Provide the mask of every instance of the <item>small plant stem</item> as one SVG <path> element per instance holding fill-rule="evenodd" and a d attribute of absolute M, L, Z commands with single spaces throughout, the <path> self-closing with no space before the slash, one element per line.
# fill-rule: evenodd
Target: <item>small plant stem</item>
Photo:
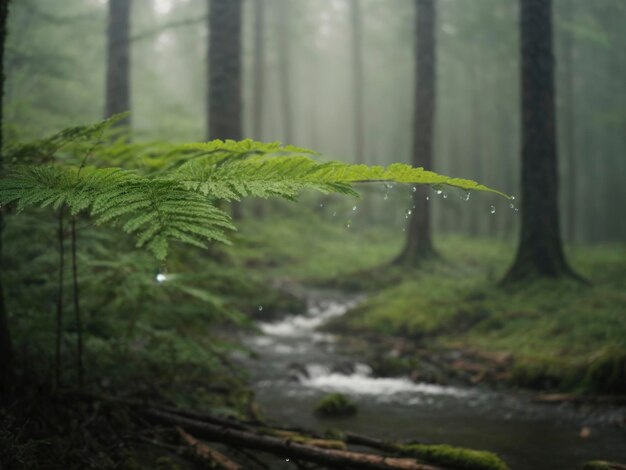
<path fill-rule="evenodd" d="M 75 320 L 77 332 L 77 362 L 79 387 L 82 388 L 84 381 L 83 353 L 82 334 L 82 326 L 80 310 L 78 281 L 77 274 L 77 248 L 76 225 L 76 218 L 72 217 L 71 221 L 72 245 L 72 265 L 73 287 L 73 299 L 75 316 Z"/>
<path fill-rule="evenodd" d="M 55 362 L 55 379 L 54 388 L 57 389 L 60 387 L 61 361 L 61 342 L 62 330 L 63 308 L 64 269 L 64 206 L 62 206 L 59 212 L 58 221 L 58 240 L 59 262 L 58 289 L 57 297 L 56 320 L 56 339 Z"/>

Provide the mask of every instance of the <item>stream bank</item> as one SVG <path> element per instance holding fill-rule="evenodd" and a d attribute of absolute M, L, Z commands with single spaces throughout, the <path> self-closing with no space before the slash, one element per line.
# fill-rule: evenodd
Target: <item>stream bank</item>
<path fill-rule="evenodd" d="M 321 430 L 339 428 L 391 440 L 439 443 L 492 451 L 504 458 L 512 469 L 537 470 L 580 467 L 585 461 L 599 459 L 626 461 L 626 431 L 620 423 L 624 415 L 624 408 L 619 406 L 575 406 L 570 403 L 547 405 L 534 402 L 535 395 L 470 386 L 462 380 L 441 380 L 437 383 L 427 382 L 424 377 L 387 374 L 381 377 L 362 351 L 352 347 L 352 340 L 319 330 L 328 322 L 343 315 L 358 304 L 361 298 L 328 291 L 308 291 L 306 295 L 307 311 L 278 320 L 259 323 L 261 334 L 249 337 L 245 340 L 257 359 L 245 359 L 253 374 L 252 380 L 257 400 L 267 418 L 287 424 Z M 348 396 L 357 404 L 359 411 L 354 417 L 332 419 L 315 416 L 313 410 L 323 396 L 338 391 Z"/>

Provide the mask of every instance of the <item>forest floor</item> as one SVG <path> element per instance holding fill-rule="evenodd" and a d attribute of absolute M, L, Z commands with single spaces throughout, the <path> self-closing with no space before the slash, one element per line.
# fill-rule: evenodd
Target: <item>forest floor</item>
<path fill-rule="evenodd" d="M 261 269 L 265 275 L 284 283 L 307 284 L 368 293 L 367 301 L 329 326 L 334 331 L 369 338 L 369 357 L 380 375 L 406 374 L 420 380 L 435 382 L 460 381 L 527 388 L 550 392 L 570 392 L 603 395 L 626 395 L 626 251 L 625 246 L 567 247 L 567 254 L 577 271 L 592 282 L 591 288 L 572 281 L 539 280 L 508 291 L 497 285 L 512 260 L 515 247 L 512 242 L 451 236 L 438 237 L 435 242 L 442 258 L 413 271 L 388 265 L 400 249 L 404 233 L 382 228 L 350 230 L 338 221 L 329 221 L 321 216 L 317 219 L 293 217 L 243 224 L 243 237 L 233 254 L 243 266 Z"/>
<path fill-rule="evenodd" d="M 243 220 L 232 249 L 214 253 L 224 258 L 210 262 L 190 252 L 168 267 L 175 273 L 187 264 L 197 270 L 191 279 L 203 279 L 191 293 L 205 301 L 205 291 L 218 293 L 225 302 L 254 319 L 304 311 L 300 299 L 283 293 L 302 286 L 366 292 L 367 300 L 331 327 L 338 332 L 359 332 L 347 347 L 362 351 L 378 375 L 409 375 L 418 381 L 480 383 L 558 391 L 624 395 L 625 371 L 626 250 L 622 245 L 567 250 L 574 266 L 594 284 L 591 288 L 569 283 L 537 283 L 516 291 L 504 291 L 496 285 L 512 259 L 513 243 L 439 236 L 436 241 L 442 260 L 411 271 L 388 266 L 402 245 L 404 232 L 380 226 L 347 228 L 343 221 L 323 214 L 306 214 Z M 192 310 L 189 297 L 162 297 L 175 287 L 175 280 L 162 286 L 152 281 L 154 274 L 148 270 L 140 279 L 148 277 L 156 302 L 141 305 L 148 317 L 136 325 L 143 335 L 116 348 L 118 332 L 128 328 L 126 310 L 105 325 L 103 314 L 88 321 L 86 348 L 86 389 L 97 394 L 95 398 L 78 400 L 72 394 L 76 387 L 74 357 L 66 350 L 60 391 L 50 381 L 52 349 L 41 325 L 27 316 L 13 318 L 19 362 L 16 400 L 0 413 L 0 462 L 20 463 L 11 468 L 67 468 L 191 468 L 180 448 L 198 449 L 176 433 L 172 423 L 194 424 L 180 420 L 184 409 L 254 421 L 258 414 L 245 372 L 230 363 L 232 328 L 208 323 L 202 313 L 205 303 Z M 148 425 L 146 415 L 149 402 L 178 412 L 164 427 Z M 237 317 L 236 329 L 253 325 Z M 236 454 L 246 462 L 256 457 Z M 106 397 L 124 397 L 128 404 Z M 68 346 L 75 337 L 68 331 Z M 203 429 L 197 421 L 197 438 Z M 212 272 L 215 279 L 205 279 Z"/>

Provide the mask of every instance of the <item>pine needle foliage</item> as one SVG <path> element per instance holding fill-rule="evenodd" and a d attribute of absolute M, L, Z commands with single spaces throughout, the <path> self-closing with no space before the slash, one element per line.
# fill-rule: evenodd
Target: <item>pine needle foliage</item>
<path fill-rule="evenodd" d="M 240 200 L 247 197 L 278 197 L 293 200 L 305 189 L 356 196 L 355 183 L 390 182 L 444 186 L 504 194 L 470 180 L 453 178 L 403 164 L 394 164 L 388 167 L 353 165 L 336 161 L 320 162 L 315 159 L 316 153 L 307 149 L 273 143 L 261 143 L 250 140 L 236 141 L 229 140 L 181 145 L 164 145 L 150 149 L 151 164 L 148 173 L 105 166 L 84 166 L 89 159 L 104 162 L 97 154 L 128 155 L 139 148 L 128 144 L 107 142 L 103 135 L 108 127 L 123 115 L 95 125 L 67 129 L 49 138 L 20 146 L 11 151 L 7 173 L 0 181 L 0 205 L 14 204 L 19 212 L 29 207 L 58 209 L 65 206 L 73 215 L 83 212 L 89 213 L 97 224 L 115 224 L 136 237 L 138 246 L 145 246 L 159 259 L 166 259 L 170 240 L 201 247 L 212 241 L 228 243 L 226 232 L 235 229 L 228 215 L 215 205 L 221 200 Z M 76 160 L 77 153 L 83 152 L 80 165 L 67 163 Z M 61 152 L 70 153 L 74 158 L 64 159 Z"/>

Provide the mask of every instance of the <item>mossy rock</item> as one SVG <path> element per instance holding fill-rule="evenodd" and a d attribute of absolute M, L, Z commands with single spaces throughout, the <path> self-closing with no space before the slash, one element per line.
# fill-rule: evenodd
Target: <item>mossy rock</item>
<path fill-rule="evenodd" d="M 508 470 L 508 466 L 496 455 L 490 452 L 475 450 L 444 445 L 431 445 L 415 444 L 401 447 L 404 454 L 412 456 L 427 462 L 440 465 L 457 470 Z"/>
<path fill-rule="evenodd" d="M 347 417 L 355 415 L 358 410 L 356 404 L 351 399 L 340 393 L 333 394 L 330 394 L 324 397 L 317 405 L 315 409 L 315 414 L 319 416 L 328 417 Z"/>

